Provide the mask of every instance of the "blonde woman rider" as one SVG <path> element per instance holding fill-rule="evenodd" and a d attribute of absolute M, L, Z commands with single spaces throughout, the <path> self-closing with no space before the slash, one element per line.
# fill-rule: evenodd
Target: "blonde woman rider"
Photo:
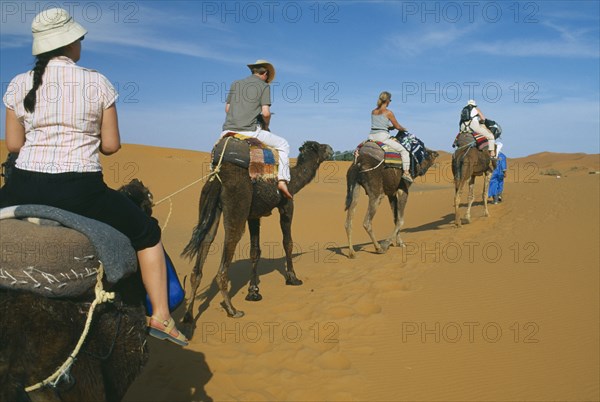
<path fill-rule="evenodd" d="M 403 174 L 402 178 L 411 184 L 413 180 L 410 174 L 410 153 L 397 141 L 391 136 L 389 130 L 394 128 L 400 131 L 409 131 L 397 121 L 394 114 L 388 107 L 392 99 L 391 94 L 386 91 L 381 92 L 377 101 L 377 107 L 371 111 L 371 130 L 368 138 L 371 140 L 382 142 L 401 154 Z"/>

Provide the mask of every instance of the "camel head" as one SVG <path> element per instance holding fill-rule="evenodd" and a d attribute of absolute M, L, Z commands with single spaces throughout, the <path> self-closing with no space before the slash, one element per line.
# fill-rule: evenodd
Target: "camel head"
<path fill-rule="evenodd" d="M 430 167 L 434 164 L 435 160 L 439 155 L 439 153 L 435 151 L 426 148 L 426 155 L 427 155 L 423 160 L 419 166 L 420 175 L 425 175 L 425 174 Z"/>
<path fill-rule="evenodd" d="M 298 164 L 302 164 L 301 163 L 316 156 L 317 160 L 319 164 L 326 160 L 329 160 L 333 155 L 333 150 L 330 145 L 325 144 L 321 144 L 315 141 L 306 141 L 299 149 L 300 153 L 298 159 Z"/>
<path fill-rule="evenodd" d="M 149 189 L 145 186 L 144 186 L 143 182 L 137 179 L 132 179 L 129 184 L 122 186 L 117 190 L 125 195 L 143 210 L 148 216 L 152 215 L 153 200 L 153 196 Z"/>

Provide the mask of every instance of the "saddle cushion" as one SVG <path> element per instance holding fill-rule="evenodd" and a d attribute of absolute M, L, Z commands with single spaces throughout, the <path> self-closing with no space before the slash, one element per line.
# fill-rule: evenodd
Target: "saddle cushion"
<path fill-rule="evenodd" d="M 256 138 L 245 136 L 239 133 L 229 132 L 215 144 L 212 150 L 211 157 L 213 167 L 218 165 L 225 147 L 225 152 L 222 158 L 222 162 L 229 162 L 248 170 L 250 178 L 254 181 L 259 180 L 273 180 L 277 179 L 278 164 L 279 158 L 277 150 L 266 146 Z"/>
<path fill-rule="evenodd" d="M 0 287 L 16 290 L 24 290 L 50 297 L 76 297 L 92 292 L 96 282 L 96 276 L 101 260 L 104 268 L 107 287 L 137 270 L 137 257 L 128 239 L 115 229 L 103 223 L 52 207 L 36 205 L 24 205 L 0 209 Z"/>
<path fill-rule="evenodd" d="M 381 142 L 369 140 L 367 140 L 357 146 L 357 153 L 367 155 L 374 158 L 379 162 L 383 160 L 386 167 L 402 168 L 402 159 L 399 153 L 389 146 Z"/>
<path fill-rule="evenodd" d="M 474 142 L 478 149 L 481 150 L 488 149 L 488 145 L 489 141 L 485 136 L 476 133 L 472 131 L 460 131 L 457 135 L 453 144 L 453 147 L 461 147 L 466 146 Z"/>

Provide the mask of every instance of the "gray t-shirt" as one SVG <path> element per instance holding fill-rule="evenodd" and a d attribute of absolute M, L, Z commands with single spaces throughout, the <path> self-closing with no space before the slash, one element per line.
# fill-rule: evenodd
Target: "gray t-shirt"
<path fill-rule="evenodd" d="M 270 86 L 254 74 L 244 79 L 236 81 L 232 84 L 226 101 L 230 105 L 222 131 L 228 130 L 237 131 L 255 131 L 259 124 L 259 117 L 263 105 L 271 105 L 270 90 Z"/>

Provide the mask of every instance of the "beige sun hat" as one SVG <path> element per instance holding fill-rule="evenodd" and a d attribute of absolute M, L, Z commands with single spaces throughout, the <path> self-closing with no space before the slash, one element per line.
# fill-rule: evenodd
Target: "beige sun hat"
<path fill-rule="evenodd" d="M 477 105 L 475 100 L 472 99 L 468 101 L 467 104 L 467 105 L 471 106 L 475 106 L 476 107 Z"/>
<path fill-rule="evenodd" d="M 32 33 L 33 37 L 32 54 L 37 55 L 51 51 L 67 45 L 74 42 L 86 34 L 87 30 L 77 23 L 73 19 L 66 10 L 59 8 L 52 8 L 40 12 L 34 19 L 32 23 Z"/>
<path fill-rule="evenodd" d="M 257 66 L 261 66 L 266 67 L 269 73 L 266 82 L 268 83 L 272 82 L 274 80 L 276 72 L 274 66 L 269 62 L 267 60 L 259 59 L 254 63 L 246 65 L 251 69 Z"/>

